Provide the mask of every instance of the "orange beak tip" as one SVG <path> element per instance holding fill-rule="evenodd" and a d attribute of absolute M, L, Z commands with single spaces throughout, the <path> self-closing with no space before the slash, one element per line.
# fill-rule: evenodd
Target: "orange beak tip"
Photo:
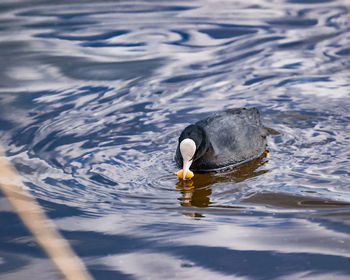
<path fill-rule="evenodd" d="M 192 171 L 188 170 L 185 177 L 186 179 L 190 179 L 194 177 L 194 173 Z M 181 180 L 183 177 L 183 169 L 180 170 L 176 172 L 175 171 L 175 175 L 177 175 Z"/>

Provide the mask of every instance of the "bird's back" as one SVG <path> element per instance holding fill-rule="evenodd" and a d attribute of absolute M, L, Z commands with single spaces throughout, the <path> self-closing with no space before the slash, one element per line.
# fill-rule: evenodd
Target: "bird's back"
<path fill-rule="evenodd" d="M 204 128 L 211 144 L 209 151 L 199 160 L 193 163 L 192 169 L 200 171 L 200 170 L 204 171 L 237 164 L 253 159 L 259 156 L 265 151 L 266 145 L 266 138 L 267 132 L 260 122 L 260 116 L 258 110 L 255 108 L 245 109 L 247 108 L 239 108 L 237 109 L 229 109 L 225 111 L 212 114 L 207 118 L 196 123 L 198 125 Z"/>

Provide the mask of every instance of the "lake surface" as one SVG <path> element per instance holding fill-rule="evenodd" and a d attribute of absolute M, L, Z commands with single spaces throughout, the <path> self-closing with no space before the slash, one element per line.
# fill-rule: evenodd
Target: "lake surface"
<path fill-rule="evenodd" d="M 350 279 L 350 74 L 350 18 L 345 1 L 310 0 L 268 1 L 117 1 L 0 1 L 0 141 L 25 184 L 85 264 L 95 279 Z M 268 152 L 260 158 L 241 167 L 216 173 L 196 174 L 191 182 L 182 184 L 174 174 L 177 168 L 173 159 L 179 134 L 184 127 L 216 111 L 243 106 L 259 108 L 264 124 L 277 132 L 268 137 Z M 4 197 L 0 195 L 0 278 L 4 280 L 25 279 L 61 279 L 54 266 L 11 208 Z"/>

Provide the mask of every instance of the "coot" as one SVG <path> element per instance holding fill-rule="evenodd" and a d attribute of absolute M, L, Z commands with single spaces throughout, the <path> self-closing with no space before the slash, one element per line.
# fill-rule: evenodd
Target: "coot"
<path fill-rule="evenodd" d="M 185 179 L 190 167 L 194 171 L 211 171 L 220 169 L 229 166 L 234 166 L 242 164 L 258 157 L 264 153 L 266 148 L 266 137 L 268 133 L 267 129 L 261 124 L 259 112 L 257 108 L 237 108 L 215 113 L 202 120 L 188 126 L 183 130 L 178 140 L 178 146 L 176 151 L 175 160 L 178 166 L 183 169 L 182 179 Z"/>

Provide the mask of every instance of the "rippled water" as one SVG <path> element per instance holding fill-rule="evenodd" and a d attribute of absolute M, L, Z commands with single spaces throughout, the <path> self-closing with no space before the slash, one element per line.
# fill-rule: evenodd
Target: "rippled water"
<path fill-rule="evenodd" d="M 0 140 L 26 185 L 71 244 L 96 279 L 347 279 L 350 275 L 350 149 L 349 16 L 345 1 L 310 0 L 268 1 L 120 1 L 116 2 L 100 1 L 1 1 L 0 6 Z M 238 168 L 217 173 L 197 174 L 192 182 L 181 184 L 173 173 L 177 169 L 173 159 L 179 133 L 188 124 L 219 110 L 243 106 L 258 106 L 265 125 L 278 132 L 268 138 L 268 152 L 263 157 Z M 55 269 L 4 199 L 0 196 L 0 279 L 25 279 L 29 273 L 34 279 L 61 279 Z"/>

